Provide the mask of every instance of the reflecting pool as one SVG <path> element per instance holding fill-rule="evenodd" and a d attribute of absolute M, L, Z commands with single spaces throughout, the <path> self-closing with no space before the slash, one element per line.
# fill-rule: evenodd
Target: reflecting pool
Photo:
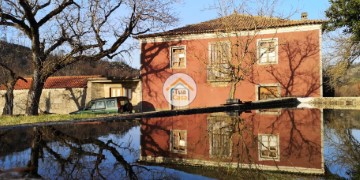
<path fill-rule="evenodd" d="M 359 178 L 360 164 L 360 111 L 352 110 L 291 109 L 273 109 L 269 110 L 255 110 L 247 112 L 223 112 L 150 118 L 124 121 L 80 123 L 37 127 L 25 127 L 9 129 L 0 129 L 0 178 L 86 179 L 243 179 L 247 178 L 258 179 L 329 179 L 340 178 L 355 179 Z"/>

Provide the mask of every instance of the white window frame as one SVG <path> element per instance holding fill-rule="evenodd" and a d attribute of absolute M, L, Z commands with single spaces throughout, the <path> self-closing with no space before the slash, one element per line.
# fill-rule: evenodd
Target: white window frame
<path fill-rule="evenodd" d="M 278 63 L 278 38 L 268 38 L 264 39 L 258 39 L 257 42 L 257 59 L 258 59 L 257 63 L 260 65 L 279 64 Z M 264 54 L 266 55 L 266 62 L 262 62 L 261 51 L 260 47 L 260 43 L 262 43 L 263 42 L 274 42 L 275 50 L 275 60 L 273 61 L 269 61 L 268 57 L 268 53 Z"/>
<path fill-rule="evenodd" d="M 182 45 L 178 46 L 171 46 L 170 49 L 170 68 L 173 69 L 185 69 L 187 66 L 186 51 L 186 47 L 185 45 Z M 176 49 L 183 49 L 184 51 L 184 67 L 174 67 L 173 64 L 173 50 Z"/>
<path fill-rule="evenodd" d="M 280 139 L 278 134 L 258 134 L 258 156 L 260 161 L 272 160 L 279 161 L 280 161 Z M 263 149 L 267 149 L 270 151 L 275 151 L 270 149 L 269 149 L 270 145 L 272 142 L 267 143 L 269 144 L 264 144 L 262 140 L 262 137 L 268 137 L 266 138 L 272 137 L 275 142 L 274 142 L 276 147 L 275 154 L 276 152 L 276 157 L 265 157 L 261 155 L 261 153 Z M 268 147 L 265 146 L 268 145 Z"/>

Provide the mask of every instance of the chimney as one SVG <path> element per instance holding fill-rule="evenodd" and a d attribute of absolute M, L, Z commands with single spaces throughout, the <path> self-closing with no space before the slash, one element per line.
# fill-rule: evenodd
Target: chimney
<path fill-rule="evenodd" d="M 301 20 L 307 20 L 308 18 L 308 13 L 306 12 L 302 12 L 301 15 Z"/>

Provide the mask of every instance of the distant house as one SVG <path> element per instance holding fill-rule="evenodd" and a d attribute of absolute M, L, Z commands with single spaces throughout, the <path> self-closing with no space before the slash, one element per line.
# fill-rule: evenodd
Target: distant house
<path fill-rule="evenodd" d="M 241 55 L 243 50 L 236 51 L 233 47 L 240 46 L 249 41 L 248 47 L 253 49 L 252 53 L 256 59 L 247 58 L 245 63 L 250 67 L 244 80 L 237 84 L 235 97 L 245 101 L 250 101 L 289 96 L 300 97 L 317 97 L 322 96 L 322 70 L 321 49 L 322 21 L 305 19 L 297 20 L 288 20 L 266 17 L 242 15 L 236 13 L 232 15 L 159 33 L 143 35 L 138 36 L 141 46 L 141 75 L 143 110 L 151 110 L 171 109 L 175 107 L 165 98 L 172 95 L 163 94 L 164 82 L 171 76 L 177 73 L 182 73 L 188 75 L 195 81 L 197 88 L 196 98 L 186 107 L 203 107 L 223 104 L 229 96 L 231 81 L 231 77 L 225 74 L 231 68 L 226 62 L 235 62 L 235 55 Z M 226 26 L 223 22 L 230 22 Z M 227 28 L 233 29 L 230 33 Z"/>
<path fill-rule="evenodd" d="M 140 111 L 139 105 L 141 98 L 140 84 L 139 79 L 115 79 L 98 76 L 57 76 L 55 77 L 50 77 L 46 80 L 40 101 L 39 111 L 44 112 L 60 114 L 66 114 L 70 112 L 75 111 L 85 106 L 86 103 L 92 99 L 105 97 L 122 96 L 128 96 L 132 103 L 135 111 Z M 26 82 L 19 80 L 15 86 L 14 95 L 14 114 L 24 114 L 25 112 L 27 95 L 31 82 L 31 78 L 26 78 L 28 82 Z M 0 98 L 0 112 L 2 112 L 4 104 L 4 98 Z M 0 91 L 1 97 L 5 92 L 3 86 Z"/>

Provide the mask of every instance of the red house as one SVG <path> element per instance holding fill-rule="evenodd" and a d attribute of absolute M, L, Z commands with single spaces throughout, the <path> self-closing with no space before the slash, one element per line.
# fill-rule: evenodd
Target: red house
<path fill-rule="evenodd" d="M 322 89 L 321 31 L 323 20 L 309 20 L 305 17 L 300 20 L 288 20 L 266 17 L 242 15 L 235 13 L 232 15 L 159 33 L 138 36 L 141 46 L 141 74 L 143 110 L 158 110 L 175 108 L 202 107 L 224 104 L 229 97 L 246 101 L 250 101 L 280 97 L 322 97 Z M 173 74 L 184 74 L 192 78 L 196 85 L 196 91 L 177 91 L 176 87 L 168 91 L 164 91 L 164 84 Z M 172 103 L 173 96 L 180 96 L 175 92 L 184 92 L 181 97 L 186 100 L 186 104 L 178 107 Z M 230 90 L 234 91 L 233 96 L 230 96 Z"/>

